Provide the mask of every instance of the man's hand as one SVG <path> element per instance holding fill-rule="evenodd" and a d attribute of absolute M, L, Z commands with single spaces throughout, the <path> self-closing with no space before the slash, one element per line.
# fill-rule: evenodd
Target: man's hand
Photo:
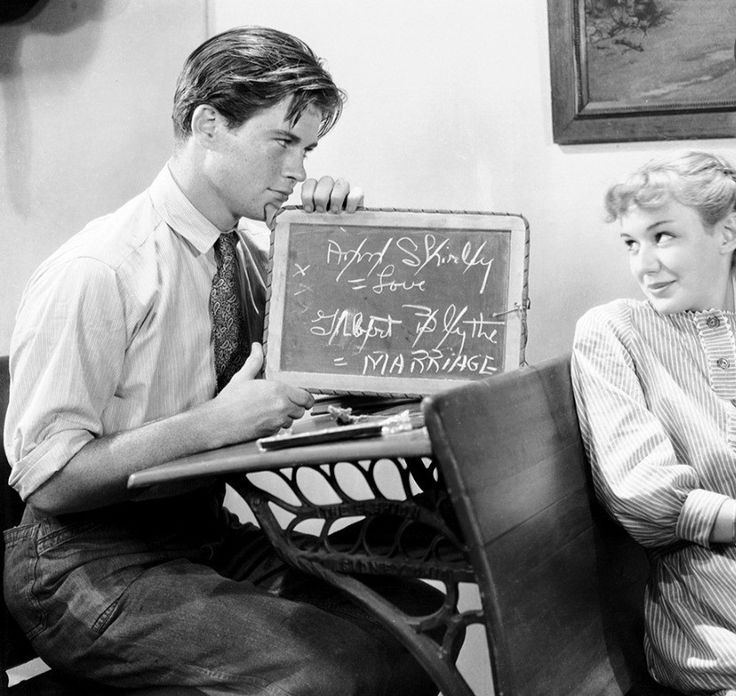
<path fill-rule="evenodd" d="M 358 207 L 363 205 L 364 195 L 362 189 L 358 187 L 351 187 L 350 183 L 344 179 L 334 179 L 328 176 L 324 176 L 318 180 L 312 179 L 305 180 L 301 188 L 302 207 L 307 212 L 328 212 L 336 214 L 342 212 L 353 213 Z"/>
<path fill-rule="evenodd" d="M 272 434 L 301 417 L 315 401 L 308 391 L 269 380 L 257 379 L 263 363 L 263 352 L 260 344 L 254 343 L 249 357 L 241 369 L 215 398 L 204 402 L 191 409 L 169 417 L 151 421 L 139 427 L 93 438 L 70 459 L 65 466 L 29 496 L 28 501 L 40 514 L 52 516 L 97 508 L 128 499 L 126 483 L 130 474 L 188 455 Z"/>
<path fill-rule="evenodd" d="M 257 379 L 263 364 L 263 352 L 261 344 L 253 342 L 250 355 L 241 369 L 215 398 L 212 402 L 212 407 L 218 409 L 218 429 L 223 440 L 229 444 L 273 434 L 283 427 L 290 427 L 294 420 L 301 418 L 314 402 L 313 397 L 308 391 L 271 380 Z"/>

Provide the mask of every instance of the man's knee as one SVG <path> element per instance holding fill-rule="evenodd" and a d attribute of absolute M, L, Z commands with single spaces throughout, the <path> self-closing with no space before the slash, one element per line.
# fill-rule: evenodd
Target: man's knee
<path fill-rule="evenodd" d="M 392 676 L 392 667 L 383 648 L 367 637 L 363 641 L 357 636 L 353 636 L 353 640 L 338 646 L 327 639 L 323 648 L 317 650 L 293 666 L 293 672 L 286 680 L 289 684 L 278 685 L 284 687 L 287 692 L 307 696 L 387 696 L 394 693 L 390 687 Z"/>
<path fill-rule="evenodd" d="M 438 693 L 438 689 L 417 662 L 407 651 L 392 640 L 387 641 L 388 645 L 383 645 L 357 628 L 350 640 L 339 646 L 330 645 L 327 640 L 323 650 L 302 663 L 301 667 L 295 670 L 296 681 L 302 685 L 301 690 L 289 691 L 303 696 L 393 696 L 398 693 L 404 696 L 433 696 Z"/>

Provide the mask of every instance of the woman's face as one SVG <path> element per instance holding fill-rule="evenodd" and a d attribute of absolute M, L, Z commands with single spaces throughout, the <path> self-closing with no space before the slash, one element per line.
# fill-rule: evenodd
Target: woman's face
<path fill-rule="evenodd" d="M 620 233 L 629 253 L 630 269 L 646 297 L 658 312 L 666 314 L 690 310 L 725 308 L 731 268 L 731 260 L 734 249 L 733 233 L 725 220 L 716 224 L 712 230 L 705 227 L 697 211 L 670 198 L 666 203 L 656 209 L 642 209 L 634 206 L 620 220 Z"/>

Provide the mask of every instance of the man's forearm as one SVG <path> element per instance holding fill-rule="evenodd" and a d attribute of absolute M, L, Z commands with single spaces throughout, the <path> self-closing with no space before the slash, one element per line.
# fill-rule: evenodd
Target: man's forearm
<path fill-rule="evenodd" d="M 211 426 L 210 412 L 212 408 L 210 402 L 189 411 L 146 424 L 138 428 L 94 439 L 86 445 L 58 472 L 29 496 L 27 502 L 41 514 L 52 516 L 102 507 L 130 499 L 126 481 L 132 473 L 164 463 L 173 459 L 216 447 L 223 444 L 215 428 Z"/>

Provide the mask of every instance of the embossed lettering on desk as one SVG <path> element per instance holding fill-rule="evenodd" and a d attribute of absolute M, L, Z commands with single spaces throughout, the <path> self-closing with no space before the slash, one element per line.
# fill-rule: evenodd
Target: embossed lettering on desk
<path fill-rule="evenodd" d="M 364 514 L 368 512 L 373 512 L 383 514 L 400 516 L 407 519 L 418 519 L 423 513 L 420 512 L 421 508 L 404 500 L 399 500 L 392 502 L 382 498 L 378 504 L 375 500 L 367 499 L 359 502 Z M 327 520 L 338 519 L 345 516 L 344 503 L 330 504 L 319 505 L 317 517 Z"/>
<path fill-rule="evenodd" d="M 412 570 L 416 570 L 416 565 L 368 559 L 363 559 L 353 556 L 347 556 L 343 558 L 332 558 L 328 563 L 335 571 L 346 573 L 361 573 L 377 575 L 410 575 Z M 422 577 L 427 579 L 440 580 L 444 579 L 448 572 L 446 567 L 438 564 L 435 568 L 430 562 L 422 565 Z"/>

